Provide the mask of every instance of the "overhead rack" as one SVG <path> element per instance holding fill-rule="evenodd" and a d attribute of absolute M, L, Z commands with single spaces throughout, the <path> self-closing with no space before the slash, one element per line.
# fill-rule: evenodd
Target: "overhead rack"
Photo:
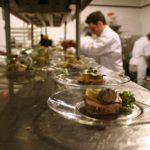
<path fill-rule="evenodd" d="M 59 26 L 66 20 L 65 18 L 67 17 L 71 19 L 75 17 L 76 16 L 72 15 L 72 11 L 73 11 L 71 6 L 76 4 L 80 5 L 80 10 L 82 10 L 93 0 L 0 0 L 0 6 L 4 6 L 7 4 L 9 4 L 10 12 L 14 15 L 28 23 L 33 24 L 39 27 L 48 26 Z"/>
<path fill-rule="evenodd" d="M 56 26 L 60 26 L 63 23 L 72 19 L 76 18 L 76 36 L 77 48 L 77 52 L 76 54 L 78 58 L 78 53 L 80 45 L 80 27 L 79 29 L 80 21 L 80 12 L 93 0 L 32 0 L 0 0 L 0 6 L 3 7 L 4 11 L 5 26 L 6 38 L 6 42 L 7 56 L 11 55 L 10 36 L 10 13 L 16 16 L 26 22 L 32 25 L 36 25 L 38 27 Z M 33 47 L 33 37 L 31 41 Z"/>

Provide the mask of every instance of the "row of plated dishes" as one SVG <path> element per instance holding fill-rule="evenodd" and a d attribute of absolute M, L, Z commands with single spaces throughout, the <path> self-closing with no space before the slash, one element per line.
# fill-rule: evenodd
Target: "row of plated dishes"
<path fill-rule="evenodd" d="M 54 67 L 63 71 L 54 73 L 53 78 L 60 84 L 64 85 L 66 88 L 50 96 L 47 102 L 49 107 L 56 112 L 66 118 L 78 122 L 82 124 L 93 125 L 131 125 L 145 123 L 149 123 L 149 119 L 150 115 L 149 116 L 150 107 L 148 104 L 149 91 L 145 90 L 146 89 L 131 87 L 124 84 L 130 81 L 129 77 L 121 75 L 121 76 L 114 73 L 101 66 L 97 65 L 86 58 L 86 64 L 83 60 L 78 60 L 75 58 L 70 58 L 65 61 L 61 61 L 53 62 Z"/>

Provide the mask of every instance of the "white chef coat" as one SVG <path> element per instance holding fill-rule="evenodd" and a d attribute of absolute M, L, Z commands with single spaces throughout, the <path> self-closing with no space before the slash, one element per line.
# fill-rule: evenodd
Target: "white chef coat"
<path fill-rule="evenodd" d="M 132 52 L 132 58 L 130 60 L 129 64 L 129 68 L 130 72 L 137 72 L 137 83 L 141 85 L 143 84 L 146 76 L 146 72 L 147 70 L 148 64 L 145 57 L 150 56 L 150 42 L 147 36 L 144 36 L 140 38 L 136 41 L 135 41 Z"/>
<path fill-rule="evenodd" d="M 98 62 L 99 63 L 103 66 L 109 69 L 118 73 L 119 74 L 124 74 L 123 64 L 122 57 L 122 53 L 121 42 L 119 37 L 117 33 L 112 30 L 109 26 L 106 26 L 105 28 L 99 37 L 97 37 L 94 39 L 93 39 L 90 37 L 81 38 L 81 53 L 89 57 L 91 57 L 95 58 Z"/>

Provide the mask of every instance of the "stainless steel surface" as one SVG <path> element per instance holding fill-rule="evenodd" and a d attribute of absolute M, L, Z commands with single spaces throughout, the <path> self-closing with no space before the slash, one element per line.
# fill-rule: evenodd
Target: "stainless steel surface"
<path fill-rule="evenodd" d="M 9 0 L 6 0 L 3 9 L 4 7 L 4 14 L 5 24 L 5 28 L 6 42 L 6 47 L 7 55 L 10 56 L 11 54 L 11 48 L 10 33 L 10 9 Z"/>
<path fill-rule="evenodd" d="M 78 87 L 93 87 L 98 86 L 96 87 L 107 85 L 111 86 L 112 85 L 120 85 L 130 81 L 130 78 L 127 76 L 106 76 L 106 74 L 103 78 L 105 82 L 101 83 L 96 85 L 97 84 L 83 84 L 79 83 L 79 74 L 78 72 L 74 72 L 74 75 L 73 72 L 69 73 L 71 74 L 67 73 L 62 73 L 56 74 L 54 75 L 54 79 L 59 83 L 65 86 Z"/>
<path fill-rule="evenodd" d="M 34 28 L 32 23 L 31 25 L 31 46 L 33 49 L 34 45 Z"/>
<path fill-rule="evenodd" d="M 118 115 L 106 116 L 92 115 L 87 112 L 85 108 L 83 97 L 85 93 L 85 88 L 73 88 L 64 90 L 64 89 L 56 93 L 50 97 L 49 96 L 48 102 L 48 106 L 53 110 L 64 117 L 65 118 L 69 120 L 72 120 L 81 124 L 92 126 L 99 126 L 103 127 L 107 126 L 111 126 L 115 127 L 120 126 L 128 126 L 145 124 L 149 124 L 150 122 L 150 107 L 149 102 L 150 92 L 147 90 L 139 88 L 122 85 L 123 86 L 107 86 L 91 87 L 94 89 L 102 89 L 108 87 L 116 90 L 118 94 L 118 95 L 124 91 L 130 91 L 134 96 L 136 100 L 132 113 L 127 115 L 120 113 L 116 114 Z M 121 100 L 118 96 L 118 100 L 117 98 L 116 101 L 121 101 Z"/>
<path fill-rule="evenodd" d="M 76 3 L 80 3 L 81 7 L 80 7 L 82 11 L 92 0 L 77 0 L 79 1 L 73 0 L 53 0 L 55 1 L 49 0 L 33 0 L 35 1 L 27 0 L 10 0 L 7 2 L 4 0 L 0 0 L 0 3 L 3 8 L 4 4 L 9 2 L 10 6 L 10 12 L 16 16 L 27 22 L 31 24 L 32 23 L 37 26 L 41 27 L 42 26 L 59 26 L 65 21 L 67 16 L 71 19 L 75 18 L 71 14 L 70 4 L 71 5 L 75 5 Z"/>
<path fill-rule="evenodd" d="M 37 118 L 38 124 L 39 134 L 46 140 L 50 142 L 53 138 L 54 142 L 58 143 L 67 149 L 74 150 L 86 150 L 84 149 L 91 150 L 149 150 L 150 148 L 149 137 L 150 139 L 150 124 L 135 126 L 113 127 L 110 126 L 98 127 L 87 126 L 76 123 L 71 122 L 73 121 L 67 120 L 56 114 L 53 114 L 52 111 L 45 111 L 40 115 L 38 119 Z"/>
<path fill-rule="evenodd" d="M 150 150 L 150 144 L 149 140 L 150 136 L 150 124 L 146 124 L 131 126 L 118 126 L 118 127 L 106 125 L 107 126 L 90 126 L 82 125 L 66 119 L 61 116 L 50 109 L 48 107 L 46 102 L 49 96 L 50 96 L 58 90 L 60 90 L 60 85 L 57 85 L 51 77 L 51 74 L 45 71 L 40 73 L 41 78 L 27 82 L 23 82 L 19 83 L 8 80 L 5 76 L 1 76 L 0 81 L 0 135 L 0 150 L 34 150 L 32 149 L 41 150 L 103 150 Z M 131 82 L 126 84 L 137 87 L 137 85 Z"/>
<path fill-rule="evenodd" d="M 8 80 L 5 75 L 1 75 L 0 80 L 0 135 L 0 150 L 32 150 L 34 149 L 39 150 L 43 149 L 44 150 L 57 150 L 57 144 L 56 146 L 52 143 L 47 143 L 42 137 L 38 135 L 36 127 L 36 121 L 35 121 L 42 112 L 48 109 L 46 102 L 48 95 L 56 89 L 57 87 L 55 86 L 53 81 L 48 79 L 50 74 L 44 73 L 43 72 L 43 76 L 45 80 L 47 75 L 47 81 L 40 78 L 33 81 L 25 82 L 15 82 L 12 80 Z M 52 85 L 51 89 L 45 84 L 50 85 Z M 43 87 L 41 86 L 46 85 Z"/>
<path fill-rule="evenodd" d="M 64 42 L 67 38 L 67 21 L 65 21 L 64 24 Z"/>
<path fill-rule="evenodd" d="M 76 44 L 77 42 L 76 51 L 76 57 L 79 58 L 80 42 L 80 13 L 81 7 L 80 9 L 81 6 L 79 2 L 81 1 L 78 0 L 78 3 L 76 5 Z"/>

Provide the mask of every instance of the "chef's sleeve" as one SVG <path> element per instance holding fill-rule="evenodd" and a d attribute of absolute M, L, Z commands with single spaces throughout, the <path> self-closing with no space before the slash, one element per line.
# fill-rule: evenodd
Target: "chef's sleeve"
<path fill-rule="evenodd" d="M 106 47 L 110 47 L 115 41 L 115 39 L 111 37 L 102 37 L 97 39 L 93 39 L 90 37 L 86 38 L 81 39 L 81 52 L 86 55 L 89 56 L 93 57 L 102 55 L 106 53 L 107 53 L 109 52 L 105 49 L 109 49 Z"/>

